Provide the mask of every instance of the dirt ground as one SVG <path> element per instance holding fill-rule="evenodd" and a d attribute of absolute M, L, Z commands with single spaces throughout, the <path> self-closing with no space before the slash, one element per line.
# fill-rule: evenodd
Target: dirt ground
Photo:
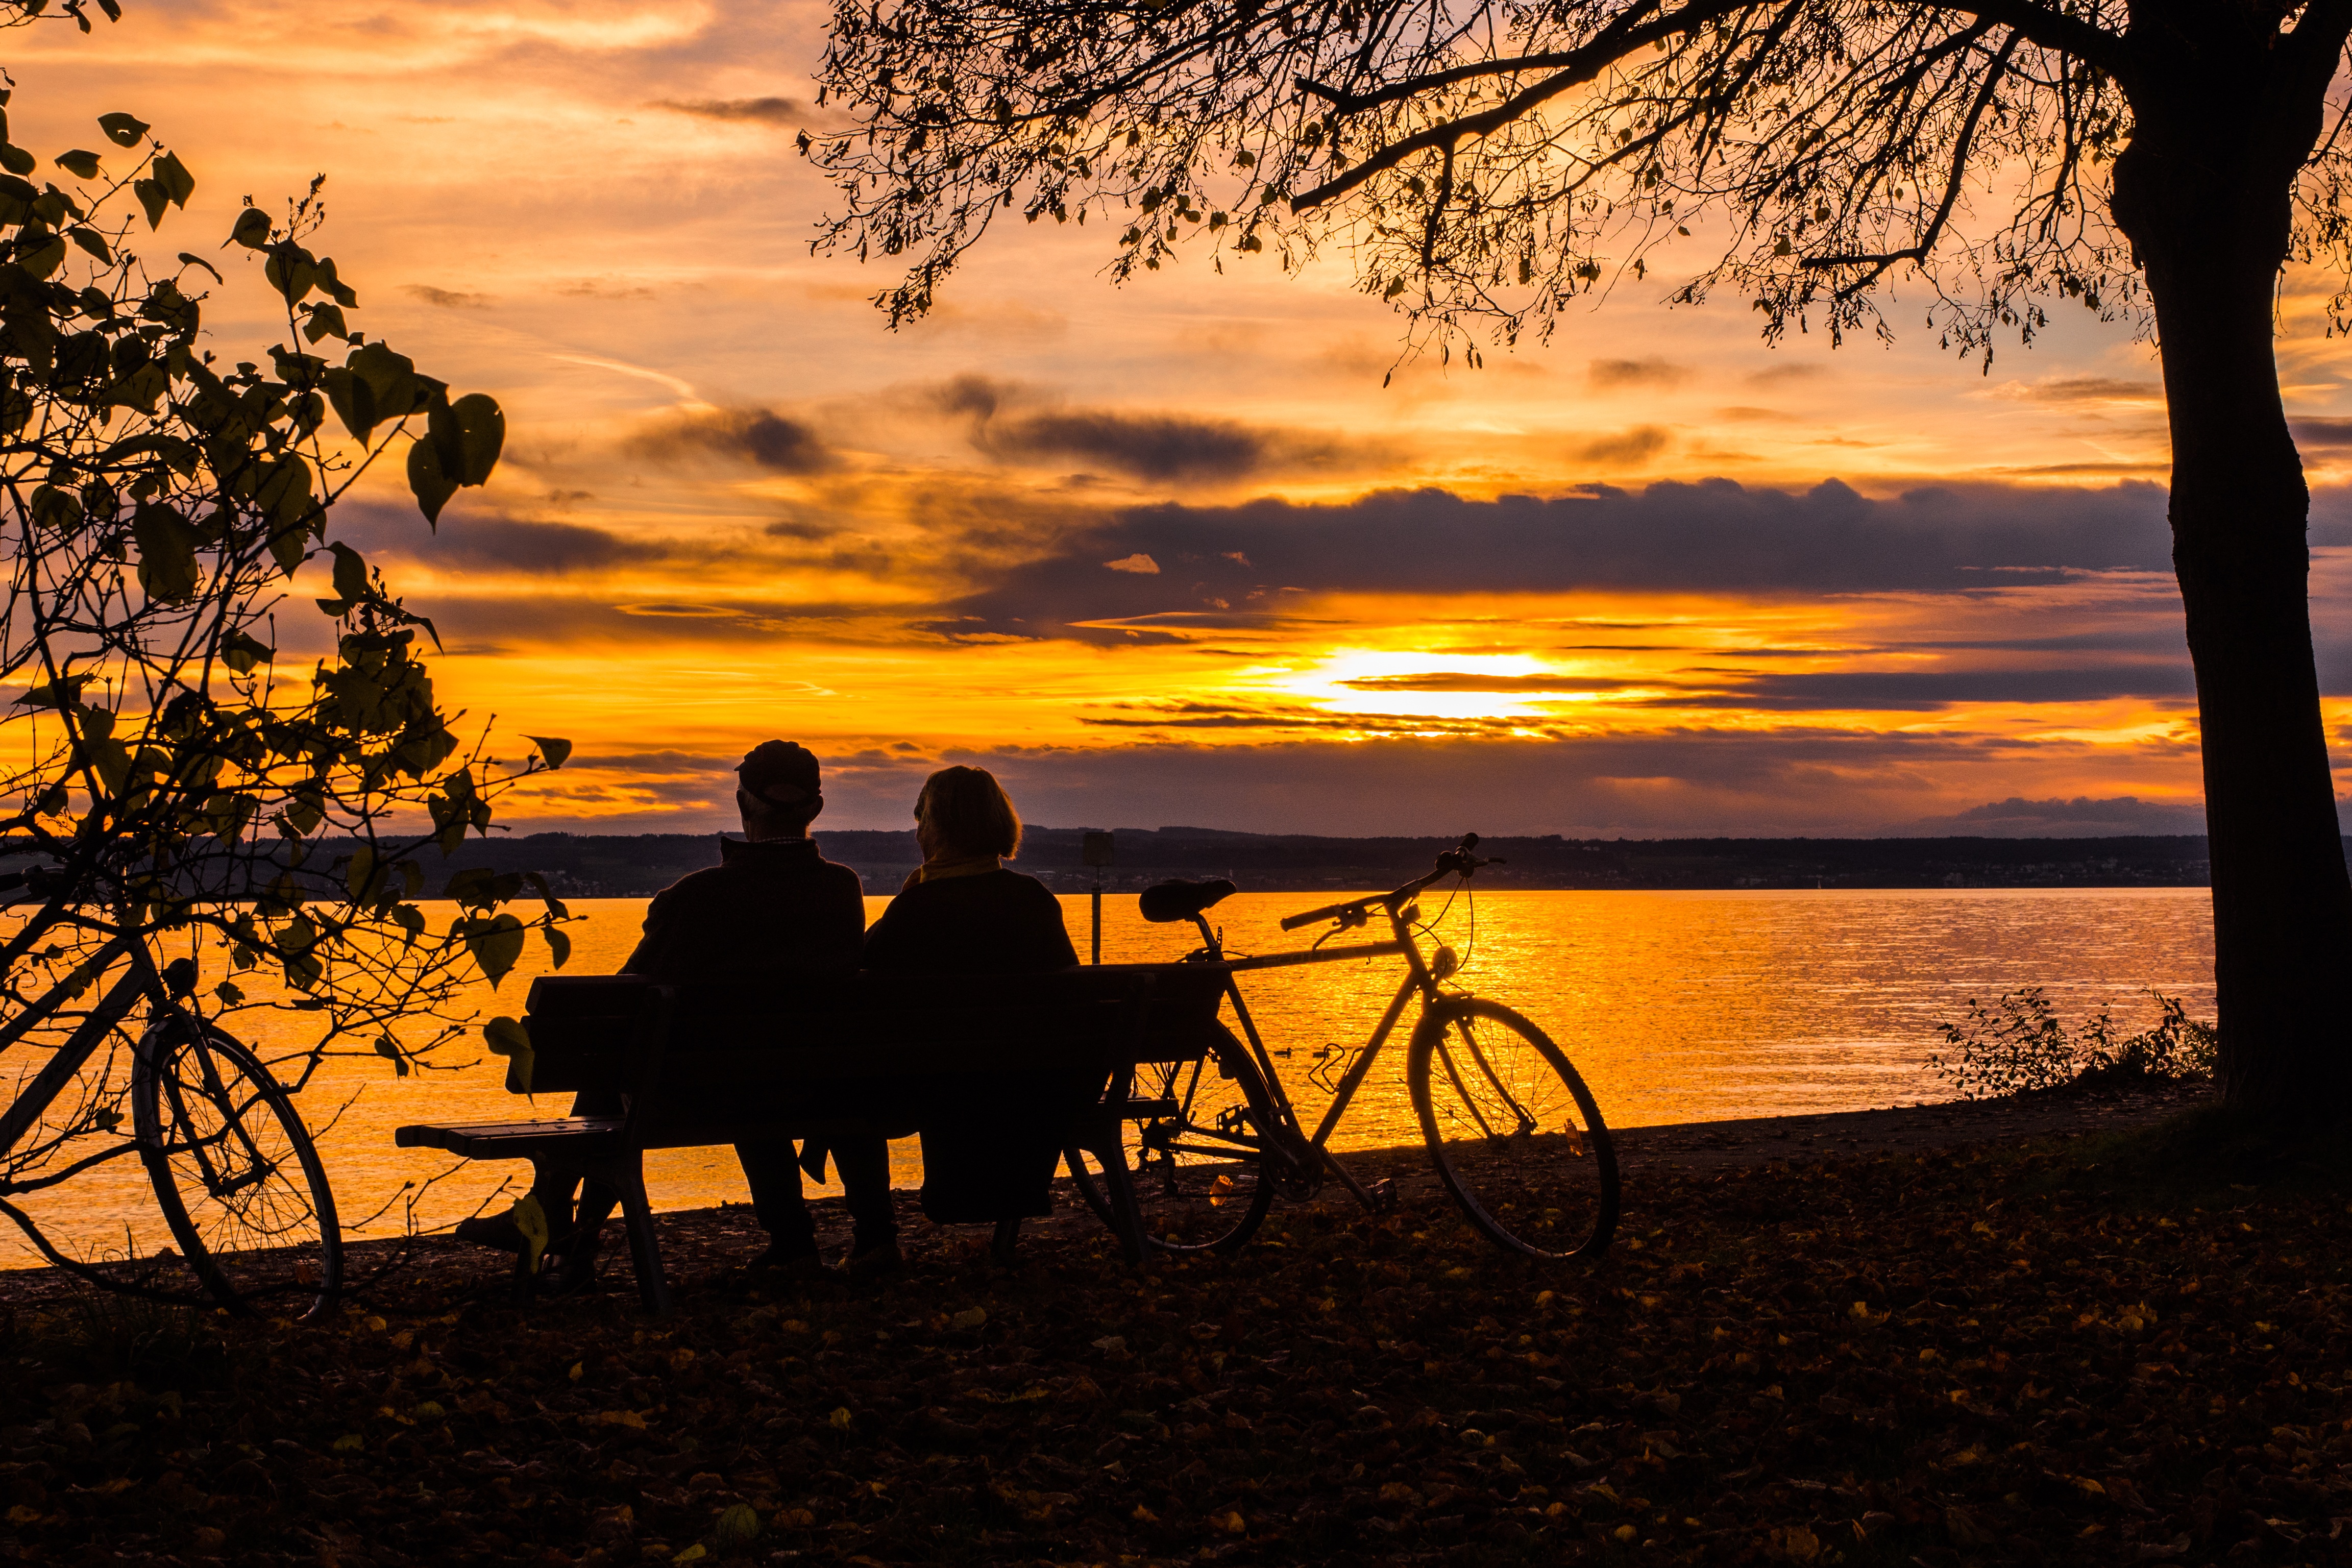
<path fill-rule="evenodd" d="M 1895 1109 L 1633 1128 L 1615 1132 L 1629 1224 L 1640 1221 L 1644 1177 L 2053 1139 L 2146 1126 L 2209 1100 L 2211 1090 L 2205 1085 L 2162 1085 L 2122 1091 L 2061 1091 L 1990 1101 L 1924 1104 Z M 438 1236 L 406 1243 L 368 1242 L 349 1248 L 349 1278 L 362 1294 L 379 1278 L 456 1301 L 504 1291 L 504 1257 Z M 665 1268 L 674 1288 L 686 1289 L 730 1273 L 766 1244 L 748 1205 L 730 1204 L 658 1215 Z M 1392 1179 L 1404 1209 L 1449 1202 L 1419 1146 L 1346 1155 L 1345 1162 L 1360 1181 Z M 989 1240 L 986 1227 L 936 1226 L 921 1215 L 912 1191 L 899 1194 L 901 1244 L 910 1259 L 978 1258 Z M 0 1270 L 0 1306 L 36 1306 L 70 1299 L 86 1288 L 58 1269 Z M 1078 1240 L 1101 1227 L 1064 1180 L 1056 1184 L 1055 1213 L 1025 1225 L 1024 1237 L 1040 1241 Z M 813 1203 L 821 1243 L 835 1255 L 848 1245 L 848 1219 L 839 1198 Z M 631 1290 L 627 1256 L 614 1222 L 604 1274 L 608 1290 Z M 1311 1206 L 1352 1209 L 1355 1202 L 1338 1184 L 1329 1184 Z"/>

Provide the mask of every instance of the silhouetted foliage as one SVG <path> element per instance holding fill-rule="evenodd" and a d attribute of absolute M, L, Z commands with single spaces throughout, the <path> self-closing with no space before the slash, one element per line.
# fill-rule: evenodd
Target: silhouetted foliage
<path fill-rule="evenodd" d="M 0 1137 L 0 1191 L 21 1197 L 142 1151 L 130 1097 L 137 1039 L 168 1016 L 248 1038 L 288 1087 L 299 1089 L 329 1051 L 373 1053 L 403 1075 L 462 1022 L 449 1008 L 460 986 L 511 968 L 528 934 L 525 920 L 499 907 L 524 891 L 524 878 L 478 875 L 449 886 L 461 915 L 436 931 L 419 905 L 425 847 L 447 850 L 490 824 L 493 799 L 514 776 L 562 762 L 568 742 L 544 740 L 519 769 L 499 763 L 438 703 L 420 650 L 433 633 L 352 548 L 329 537 L 330 510 L 379 458 L 404 445 L 408 485 L 429 521 L 460 487 L 486 482 L 500 453 L 504 416 L 486 395 L 458 395 L 353 324 L 360 298 L 331 258 L 313 252 L 322 180 L 277 215 L 247 204 L 228 237 L 283 304 L 287 337 L 254 360 L 220 363 L 201 325 L 219 267 L 158 237 L 195 189 L 193 172 L 131 114 L 100 116 L 103 152 L 72 149 L 47 163 L 0 135 L 0 505 L 9 574 L 1 605 L 0 836 L 43 857 L 0 942 L 0 1049 L 73 1075 L 37 1120 Z M 212 1200 L 233 1210 L 239 1186 L 217 1173 L 239 1144 L 233 1125 L 176 1155 L 214 1162 Z M 562 955 L 562 908 L 551 895 L 531 921 Z M 315 855 L 339 893 L 323 899 L 290 873 Z M 294 616 L 293 580 L 314 567 L 324 596 Z M 258 1215 L 215 1236 L 260 1245 Z"/>
<path fill-rule="evenodd" d="M 2110 1005 L 2104 1005 L 2070 1033 L 2042 986 L 2033 986 L 2005 993 L 1990 1005 L 1969 998 L 1963 1024 L 1939 1023 L 1946 1050 L 1930 1054 L 1926 1063 L 1960 1099 L 1973 1100 L 2062 1088 L 2082 1081 L 2107 1083 L 2128 1079 L 2202 1078 L 2211 1075 L 2218 1058 L 2218 1040 L 2210 1025 L 2189 1018 L 2181 1000 L 2149 992 L 2160 1010 L 2158 1024 L 2135 1035 L 2120 1034 Z"/>

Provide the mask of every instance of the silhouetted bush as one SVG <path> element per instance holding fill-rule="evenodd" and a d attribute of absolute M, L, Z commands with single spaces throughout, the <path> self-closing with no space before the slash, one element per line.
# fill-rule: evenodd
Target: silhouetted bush
<path fill-rule="evenodd" d="M 1967 1100 L 2076 1085 L 2210 1078 L 2218 1058 L 2218 1038 L 2212 1025 L 2188 1017 L 2183 1002 L 2149 991 L 2161 1014 L 2152 1029 L 2122 1036 L 2107 1004 L 2070 1034 L 2042 986 L 2005 993 L 1990 1006 L 1971 998 L 1963 1022 L 1938 1025 L 1947 1050 L 1929 1054 L 1927 1065 Z"/>

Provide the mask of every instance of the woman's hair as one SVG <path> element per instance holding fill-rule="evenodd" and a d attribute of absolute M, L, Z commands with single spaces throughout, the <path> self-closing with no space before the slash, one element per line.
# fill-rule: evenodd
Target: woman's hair
<path fill-rule="evenodd" d="M 938 771 L 926 781 L 916 806 L 917 819 L 932 821 L 946 847 L 968 855 L 991 855 L 1010 858 L 1018 854 L 1023 826 L 1012 801 L 992 773 L 982 769 L 958 765 Z"/>

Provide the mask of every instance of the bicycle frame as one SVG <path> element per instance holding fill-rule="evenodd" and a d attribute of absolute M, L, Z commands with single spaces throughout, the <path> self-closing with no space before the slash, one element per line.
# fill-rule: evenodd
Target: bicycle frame
<path fill-rule="evenodd" d="M 93 982 L 122 956 L 132 956 L 131 968 L 109 989 L 61 1047 L 0 1114 L 0 1158 L 10 1152 L 75 1079 L 108 1036 L 142 998 L 160 994 L 161 985 L 139 961 L 134 942 L 118 936 L 82 966 Z M 5 1050 L 63 1006 L 75 988 L 68 983 L 58 986 L 0 1030 L 0 1050 Z"/>
<path fill-rule="evenodd" d="M 1198 960 L 1221 965 L 1226 970 L 1225 990 L 1265 1087 L 1283 1122 L 1282 1137 L 1268 1140 L 1263 1152 L 1286 1154 L 1295 1166 L 1324 1165 L 1369 1209 L 1376 1212 L 1384 1206 L 1382 1197 L 1359 1182 L 1328 1147 L 1328 1140 L 1393 1033 L 1408 1004 L 1418 994 L 1424 1012 L 1438 1000 L 1440 979 L 1423 956 L 1413 928 L 1418 913 L 1415 897 L 1451 869 L 1442 868 L 1392 891 L 1286 920 L 1286 929 L 1328 915 L 1339 919 L 1342 930 L 1369 921 L 1371 906 L 1381 906 L 1392 930 L 1390 941 L 1329 948 L 1317 945 L 1305 950 L 1228 960 L 1223 957 L 1221 939 L 1201 913 L 1192 917 L 1204 942 Z M 1306 1132 L 1245 1003 L 1235 976 L 1248 971 L 1392 956 L 1403 956 L 1408 970 L 1366 1043 L 1342 1076 L 1315 1131 Z"/>

